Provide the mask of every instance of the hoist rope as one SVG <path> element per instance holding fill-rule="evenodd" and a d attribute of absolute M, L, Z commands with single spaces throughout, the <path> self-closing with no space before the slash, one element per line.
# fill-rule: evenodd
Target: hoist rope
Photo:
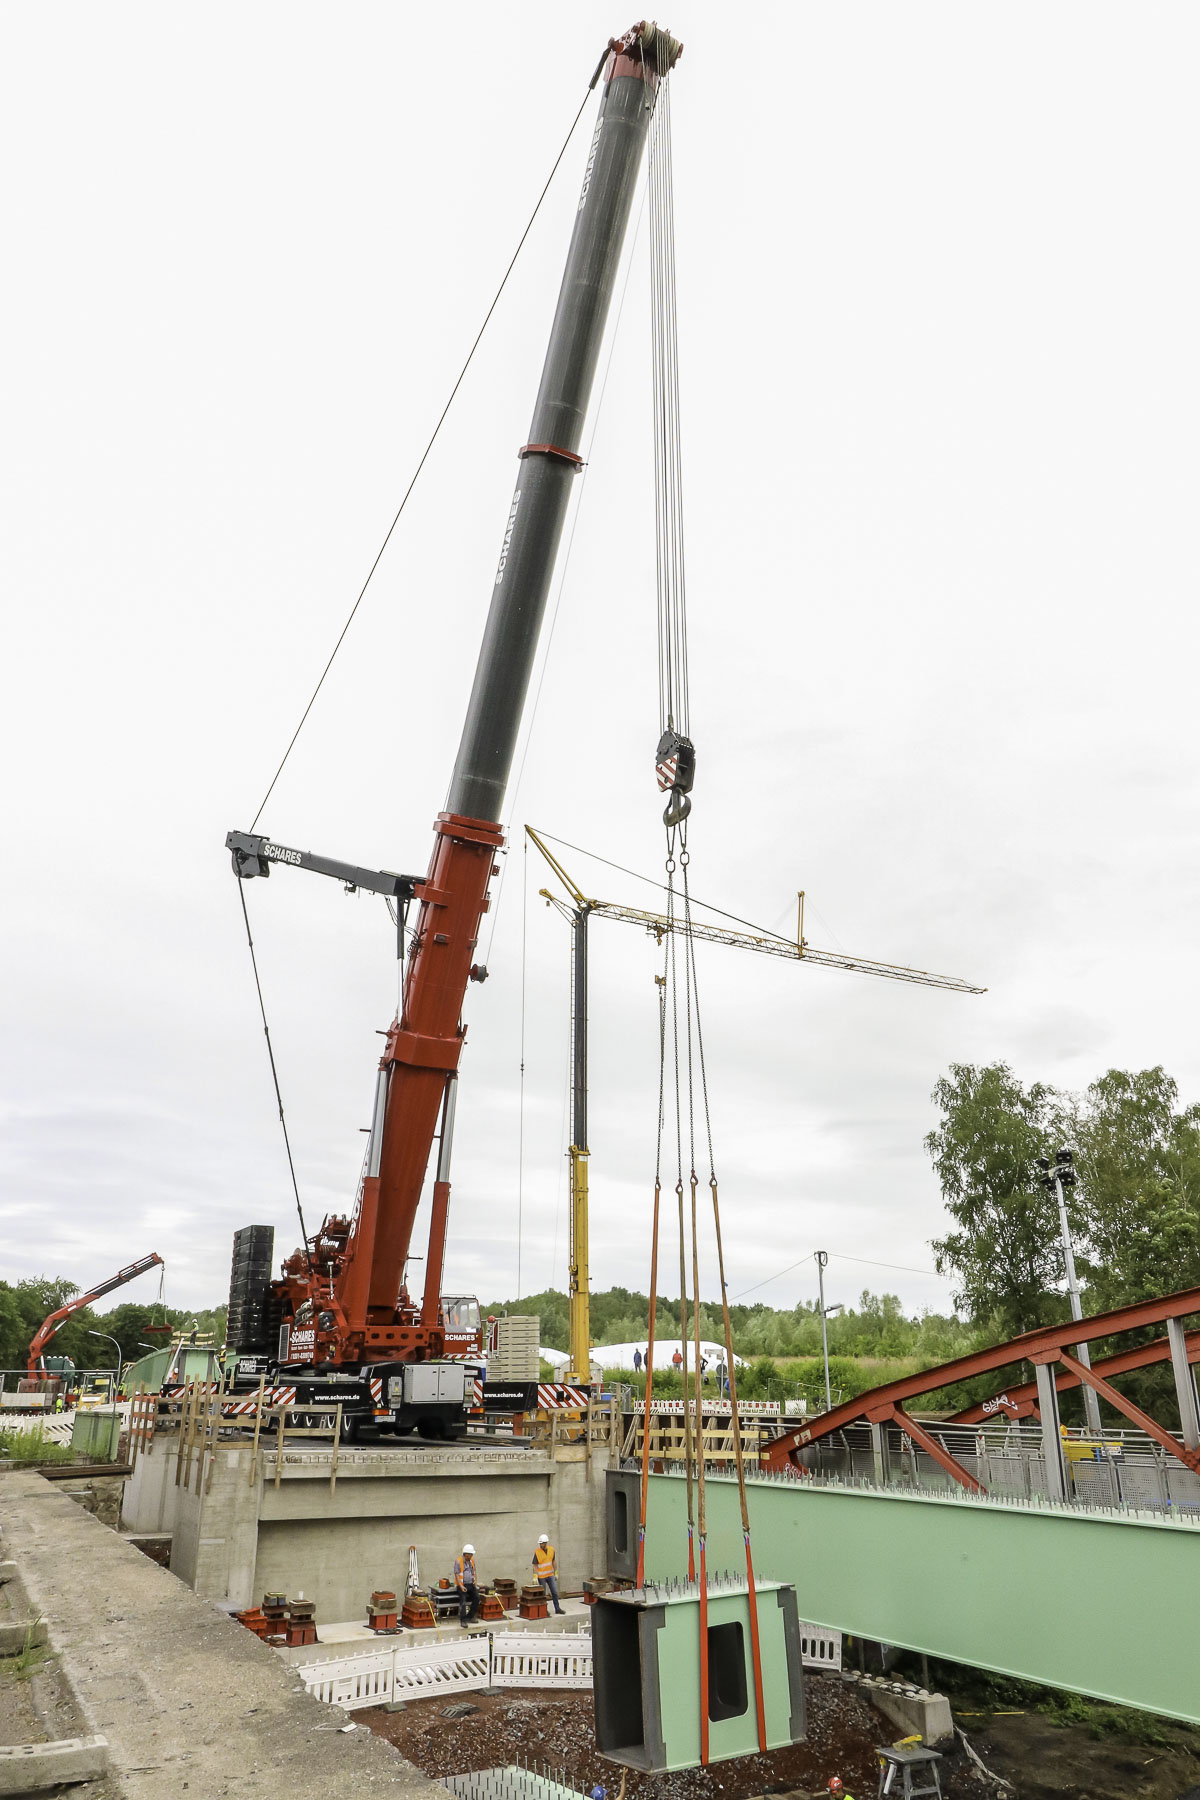
<path fill-rule="evenodd" d="M 246 902 L 244 880 L 238 879 L 236 883 L 245 925 L 257 996 L 261 1015 L 287 1160 L 301 1231 L 301 1244 L 311 1276 L 312 1266 L 308 1240 L 276 1064 L 259 973 Z"/>
<path fill-rule="evenodd" d="M 660 1062 L 655 1175 L 653 1197 L 648 1334 L 645 1364 L 645 1379 L 636 1587 L 643 1588 L 645 1580 L 645 1524 L 647 1508 L 650 1453 L 650 1425 L 653 1396 L 653 1375 L 657 1304 L 657 1280 L 662 1169 L 661 1159 L 665 1106 L 666 1000 L 667 979 L 666 964 L 669 950 L 664 943 L 664 975 L 656 979 L 659 1007 Z"/>
<path fill-rule="evenodd" d="M 686 736 L 689 729 L 685 562 L 683 529 L 672 158 L 670 122 L 670 80 L 661 81 L 649 129 L 653 424 L 656 510 L 656 566 L 658 603 L 659 689 L 660 731 L 671 728 Z"/>
<path fill-rule="evenodd" d="M 593 80 L 582 100 L 469 350 L 360 590 L 259 806 L 250 829 L 254 830 L 315 703 L 432 450 L 540 211 L 555 175 L 565 155 L 595 85 Z"/>
<path fill-rule="evenodd" d="M 660 993 L 660 1087 L 652 1259 L 652 1290 L 656 1285 L 667 1053 L 666 1018 L 670 1006 L 674 1088 L 676 1184 L 680 1266 L 680 1334 L 689 1572 L 698 1589 L 700 1763 L 709 1764 L 709 1707 L 706 1445 L 704 1415 L 696 1113 L 698 1076 L 717 1254 L 731 1420 L 744 1546 L 757 1731 L 760 1752 L 766 1749 L 762 1660 L 730 1312 L 726 1283 L 690 891 L 688 833 L 690 767 L 685 781 L 681 762 L 671 762 L 683 737 L 691 754 L 681 462 L 673 193 L 669 80 L 660 84 L 650 129 L 649 173 L 652 277 L 652 366 L 656 507 L 656 560 L 660 728 L 659 785 L 665 789 L 679 779 L 683 804 L 667 807 L 666 916 L 663 989 Z M 638 1562 L 639 1581 L 644 1579 L 653 1360 L 653 1334 L 648 1341 Z M 687 1360 L 689 1306 L 693 1344 L 690 1393 Z M 675 946 L 677 935 L 683 939 L 681 972 Z M 686 1084 L 686 1166 L 683 1109 Z M 689 1200 L 684 1205 L 685 1165 Z"/>

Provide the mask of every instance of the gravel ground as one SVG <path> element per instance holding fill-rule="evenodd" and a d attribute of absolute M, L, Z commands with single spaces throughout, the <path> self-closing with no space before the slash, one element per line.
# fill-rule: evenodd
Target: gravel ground
<path fill-rule="evenodd" d="M 621 1772 L 595 1750 L 591 1693 L 552 1692 L 469 1696 L 475 1711 L 460 1717 L 445 1717 L 454 1703 L 446 1699 L 409 1702 L 402 1712 L 361 1711 L 354 1718 L 387 1740 L 427 1774 L 438 1776 L 522 1761 L 547 1765 L 556 1778 L 586 1794 L 599 1782 L 614 1794 Z M 840 1775 L 852 1795 L 867 1800 L 878 1790 L 873 1745 L 891 1742 L 898 1735 L 866 1700 L 840 1682 L 818 1677 L 807 1682 L 808 1734 L 806 1743 L 759 1756 L 665 1776 L 628 1775 L 627 1795 L 666 1800 L 745 1800 L 767 1792 L 824 1794 L 830 1776 Z M 974 1800 L 997 1791 L 968 1769 L 957 1751 L 943 1763 L 943 1788 L 948 1800 Z"/>

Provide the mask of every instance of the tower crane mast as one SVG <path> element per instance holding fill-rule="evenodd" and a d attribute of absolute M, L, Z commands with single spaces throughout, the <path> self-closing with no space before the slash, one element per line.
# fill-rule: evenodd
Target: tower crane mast
<path fill-rule="evenodd" d="M 640 927 L 661 944 L 668 933 L 683 929 L 681 919 L 585 895 L 540 834 L 527 824 L 526 833 L 564 887 L 566 897 L 543 887 L 538 894 L 572 925 L 572 1054 L 570 1176 L 570 1255 L 568 1275 L 568 1382 L 586 1382 L 590 1379 L 589 1256 L 588 1242 L 589 1160 L 587 1117 L 587 1063 L 588 926 L 591 918 L 608 918 Z M 896 964 L 812 948 L 804 936 L 804 891 L 799 892 L 797 935 L 794 941 L 771 933 L 737 929 L 690 917 L 687 929 L 692 939 L 928 987 L 979 995 L 987 990 L 960 979 Z"/>

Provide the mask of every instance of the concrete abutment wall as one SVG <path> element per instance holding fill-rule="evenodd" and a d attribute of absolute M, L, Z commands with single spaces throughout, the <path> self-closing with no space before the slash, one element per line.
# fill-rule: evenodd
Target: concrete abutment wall
<path fill-rule="evenodd" d="M 222 1443 L 198 1485 L 195 1464 L 189 1486 L 176 1485 L 177 1439 L 163 1435 L 142 1452 L 128 1487 L 123 1519 L 126 1530 L 173 1532 L 171 1570 L 202 1596 L 228 1609 L 246 1608 L 271 1589 L 314 1599 L 318 1623 L 350 1619 L 362 1614 L 368 1594 L 377 1586 L 404 1590 L 410 1545 L 416 1544 L 422 1579 L 427 1585 L 451 1573 L 453 1559 L 466 1541 L 474 1544 L 482 1578 L 532 1579 L 533 1546 L 543 1530 L 556 1545 L 562 1587 L 569 1589 L 606 1570 L 604 1504 L 608 1449 L 592 1449 L 590 1469 L 582 1446 L 565 1446 L 554 1452 L 471 1446 L 369 1447 L 339 1452 L 336 1480 L 331 1483 L 329 1453 L 286 1449 L 277 1486 L 274 1450 L 260 1451 L 252 1480 L 249 1444 Z"/>

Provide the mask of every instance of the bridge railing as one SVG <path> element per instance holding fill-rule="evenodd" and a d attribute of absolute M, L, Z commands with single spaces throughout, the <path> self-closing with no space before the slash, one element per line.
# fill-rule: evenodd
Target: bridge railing
<path fill-rule="evenodd" d="M 1064 1465 L 1068 1497 L 1080 1505 L 1168 1511 L 1200 1511 L 1200 1477 L 1169 1455 L 1143 1431 L 1130 1429 L 1107 1431 L 1096 1441 L 1083 1431 L 1069 1431 L 1064 1441 Z M 1055 1490 L 1047 1471 L 1040 1424 L 1023 1422 L 968 1426 L 925 1421 L 926 1428 L 941 1440 L 959 1464 L 996 1496 L 1023 1499 L 1055 1498 Z M 803 1456 L 804 1465 L 814 1473 L 881 1479 L 889 1486 L 947 1489 L 955 1485 L 945 1470 L 895 1426 L 884 1426 L 874 1444 L 868 1423 L 856 1423 L 813 1445 Z"/>

